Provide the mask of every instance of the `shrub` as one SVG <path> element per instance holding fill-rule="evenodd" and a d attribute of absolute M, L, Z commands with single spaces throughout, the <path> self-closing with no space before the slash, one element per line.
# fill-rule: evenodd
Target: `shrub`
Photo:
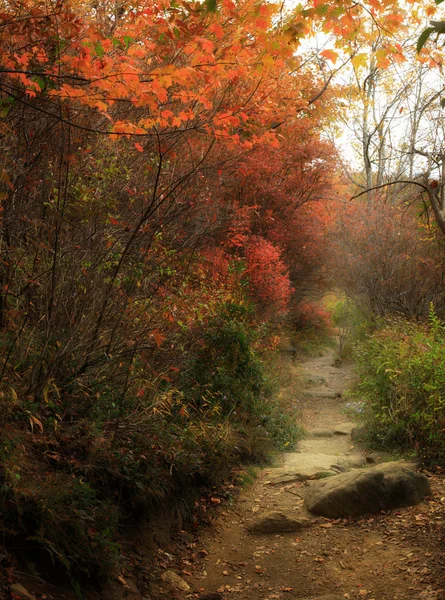
<path fill-rule="evenodd" d="M 232 424 L 237 423 L 242 434 L 249 429 L 248 437 L 252 440 L 254 431 L 258 441 L 262 439 L 265 450 L 261 452 L 251 452 L 252 456 L 261 456 L 260 463 L 273 450 L 294 447 L 301 435 L 294 416 L 284 411 L 273 398 L 274 384 L 266 374 L 264 366 L 256 350 L 258 339 L 258 326 L 254 327 L 250 320 L 253 315 L 249 305 L 227 301 L 205 325 L 203 332 L 202 344 L 186 371 L 182 382 L 184 393 L 193 399 L 193 404 L 201 410 L 211 410 L 215 413 L 230 418 Z M 242 452 L 248 458 L 249 452 Z"/>
<path fill-rule="evenodd" d="M 299 330 L 309 330 L 323 336 L 329 335 L 332 331 L 332 327 L 331 316 L 328 310 L 321 306 L 313 302 L 307 301 L 303 301 L 295 308 L 292 316 L 294 326 Z"/>
<path fill-rule="evenodd" d="M 402 320 L 387 322 L 386 326 L 371 336 L 358 352 L 361 381 L 358 388 L 358 394 L 364 395 L 368 402 L 370 410 L 368 417 L 372 438 L 382 446 L 415 450 L 419 457 L 429 462 L 445 463 L 445 329 L 443 324 L 431 310 L 429 324 L 426 325 Z"/>
<path fill-rule="evenodd" d="M 246 257 L 246 273 L 249 284 L 250 293 L 265 314 L 279 314 L 287 308 L 291 296 L 292 290 L 287 267 L 282 259 L 280 250 L 267 240 L 258 236 L 254 236 L 251 240 L 245 251 Z"/>

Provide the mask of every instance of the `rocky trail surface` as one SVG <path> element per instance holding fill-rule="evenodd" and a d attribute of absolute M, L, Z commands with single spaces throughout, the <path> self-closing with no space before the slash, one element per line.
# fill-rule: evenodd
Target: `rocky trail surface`
<path fill-rule="evenodd" d="M 262 470 L 254 484 L 244 490 L 233 505 L 223 507 L 216 523 L 200 540 L 188 542 L 186 555 L 170 566 L 181 578 L 180 583 L 168 579 L 171 574 L 168 563 L 159 591 L 160 598 L 199 598 L 203 600 L 277 600 L 296 599 L 340 600 L 345 598 L 375 600 L 445 599 L 444 519 L 445 491 L 443 477 L 436 474 L 420 475 L 410 470 L 410 476 L 420 482 L 422 501 L 413 506 L 355 516 L 330 518 L 308 513 L 304 500 L 310 487 L 354 477 L 359 479 L 365 471 L 382 484 L 384 475 L 376 475 L 376 464 L 388 458 L 361 450 L 351 439 L 351 429 L 356 426 L 346 418 L 344 393 L 353 385 L 353 370 L 347 365 L 335 366 L 335 350 L 326 350 L 321 356 L 307 360 L 303 365 L 305 385 L 297 395 L 296 404 L 308 434 L 297 451 L 283 455 L 279 464 Z M 406 463 L 396 463 L 396 477 L 390 480 L 400 493 L 399 471 L 406 475 Z M 302 377 L 301 370 L 289 362 L 290 386 Z M 369 491 L 360 489 L 354 491 L 353 505 Z M 417 493 L 408 481 L 408 494 Z M 350 470 L 362 466 L 361 472 Z"/>

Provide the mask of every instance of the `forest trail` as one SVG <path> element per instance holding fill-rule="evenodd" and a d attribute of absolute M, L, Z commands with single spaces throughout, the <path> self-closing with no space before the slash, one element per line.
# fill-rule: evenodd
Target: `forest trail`
<path fill-rule="evenodd" d="M 232 506 L 225 507 L 213 528 L 205 533 L 197 543 L 190 544 L 189 556 L 184 559 L 182 574 L 192 588 L 190 592 L 175 592 L 175 597 L 186 598 L 249 600 L 323 599 L 336 600 L 341 598 L 376 600 L 444 599 L 445 593 L 442 514 L 445 491 L 442 478 L 432 477 L 433 497 L 414 507 L 366 517 L 333 520 L 318 518 L 310 526 L 293 533 L 252 534 L 246 529 L 249 522 L 268 511 L 281 511 L 290 516 L 299 516 L 303 508 L 302 493 L 307 482 L 285 477 L 294 471 L 342 469 L 343 464 L 380 459 L 354 446 L 349 433 L 331 433 L 346 421 L 344 393 L 354 382 L 353 369 L 347 365 L 335 366 L 335 350 L 327 349 L 321 356 L 308 359 L 299 367 L 289 360 L 287 377 L 290 388 L 304 377 L 305 385 L 297 394 L 296 403 L 306 429 L 316 433 L 300 443 L 298 451 L 283 455 L 279 464 L 263 469 L 253 485 L 246 488 Z M 172 598 L 172 593 L 165 590 L 161 597 Z M 282 390 L 283 395 L 290 392 L 288 388 Z"/>

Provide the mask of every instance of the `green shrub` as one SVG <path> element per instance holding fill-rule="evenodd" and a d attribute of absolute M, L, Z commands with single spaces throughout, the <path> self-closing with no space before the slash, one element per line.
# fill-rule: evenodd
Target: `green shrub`
<path fill-rule="evenodd" d="M 257 398 L 266 392 L 267 385 L 261 363 L 253 348 L 258 337 L 257 333 L 249 322 L 250 310 L 249 306 L 230 302 L 221 306 L 220 310 L 203 325 L 201 345 L 186 371 L 182 384 L 186 394 L 194 400 L 196 406 L 202 407 L 205 402 L 219 407 L 221 414 L 228 415 L 239 409 L 246 411 L 252 410 Z"/>
<path fill-rule="evenodd" d="M 252 314 L 248 305 L 231 302 L 223 305 L 219 311 L 205 326 L 202 345 L 196 356 L 192 359 L 182 383 L 185 396 L 190 396 L 197 407 L 201 410 L 211 410 L 220 417 L 230 418 L 231 422 L 249 442 L 241 445 L 245 448 L 241 453 L 246 460 L 249 456 L 255 462 L 264 462 L 271 453 L 277 450 L 292 449 L 301 437 L 301 430 L 295 421 L 295 416 L 282 408 L 274 397 L 274 383 L 267 374 L 263 363 L 255 347 L 259 337 L 258 328 L 250 322 Z"/>
<path fill-rule="evenodd" d="M 419 457 L 426 461 L 445 464 L 445 329 L 443 324 L 431 310 L 429 325 L 403 321 L 393 321 L 371 336 L 358 352 L 359 366 L 361 378 L 357 394 L 362 395 L 367 399 L 370 410 L 368 416 L 371 437 L 382 446 L 416 451 Z"/>

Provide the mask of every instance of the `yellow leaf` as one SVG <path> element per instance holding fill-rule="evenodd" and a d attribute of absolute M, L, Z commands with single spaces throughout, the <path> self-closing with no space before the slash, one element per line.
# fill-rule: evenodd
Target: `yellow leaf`
<path fill-rule="evenodd" d="M 362 53 L 360 54 L 356 54 L 351 60 L 352 63 L 355 69 L 359 69 L 367 66 L 368 58 L 367 54 Z"/>

